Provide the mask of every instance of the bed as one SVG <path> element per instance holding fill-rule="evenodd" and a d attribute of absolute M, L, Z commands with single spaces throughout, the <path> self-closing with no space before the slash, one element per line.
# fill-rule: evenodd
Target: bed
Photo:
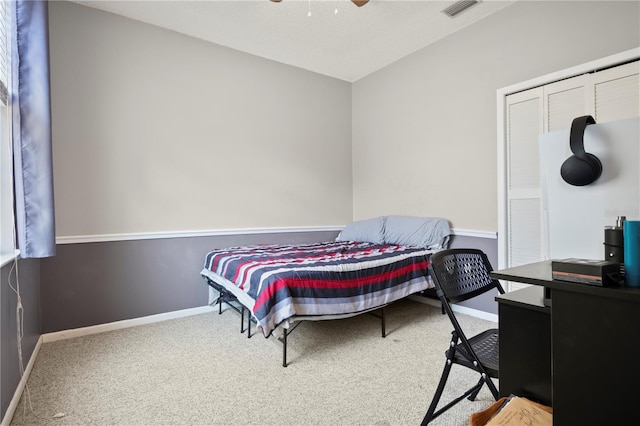
<path fill-rule="evenodd" d="M 339 319 L 379 310 L 384 338 L 384 306 L 432 287 L 428 274 L 429 257 L 434 251 L 446 248 L 450 233 L 448 222 L 441 218 L 423 218 L 407 216 L 383 216 L 376 218 L 354 222 L 346 226 L 335 240 L 305 244 L 256 245 L 216 249 L 207 253 L 201 273 L 211 288 L 210 303 L 226 303 L 241 313 L 241 331 L 251 336 L 251 323 L 254 322 L 265 337 L 275 336 L 283 342 L 283 366 L 287 366 L 286 353 L 286 337 L 301 321 Z M 248 317 L 246 330 L 244 324 L 245 311 Z"/>

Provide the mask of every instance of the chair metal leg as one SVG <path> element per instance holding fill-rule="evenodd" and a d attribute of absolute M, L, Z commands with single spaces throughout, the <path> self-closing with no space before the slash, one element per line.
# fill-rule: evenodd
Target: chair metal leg
<path fill-rule="evenodd" d="M 456 345 L 458 341 L 458 335 L 454 330 L 450 344 L 450 348 L 448 352 L 445 367 L 433 398 L 426 414 L 420 426 L 425 426 L 441 414 L 465 398 L 471 401 L 475 400 L 479 392 L 486 382 L 489 387 L 496 401 L 498 398 L 498 391 L 488 375 L 484 372 L 480 373 L 481 377 L 476 384 L 464 393 L 436 411 L 437 406 L 441 397 L 452 366 L 455 355 Z"/>
<path fill-rule="evenodd" d="M 481 389 L 483 385 L 486 381 L 484 377 L 481 377 L 478 382 L 475 386 L 475 391 L 474 391 L 466 398 L 470 401 L 474 401 L 476 399 L 477 395 Z"/>
<path fill-rule="evenodd" d="M 495 385 L 491 379 L 492 378 L 488 378 L 487 377 L 486 382 L 493 396 L 496 401 L 499 399 L 499 394 L 498 390 Z"/>
<path fill-rule="evenodd" d="M 425 425 L 461 401 L 465 398 L 474 393 L 477 393 L 482 386 L 483 383 L 478 383 L 468 390 L 463 394 L 453 400 L 441 408 L 431 415 L 431 416 L 428 420 L 426 415 L 421 425 Z"/>
<path fill-rule="evenodd" d="M 473 401 L 476 399 L 477 395 L 481 389 L 484 384 L 486 383 L 493 396 L 496 401 L 499 399 L 499 394 L 498 390 L 493 382 L 489 376 L 485 373 L 481 373 L 481 377 L 482 376 L 477 384 L 477 390 L 468 397 L 468 400 Z"/>
<path fill-rule="evenodd" d="M 434 413 L 443 391 L 449 374 L 452 366 L 451 360 L 447 359 L 441 378 L 427 412 L 423 420 L 422 421 L 421 426 L 425 426 L 432 420 L 435 418 Z"/>

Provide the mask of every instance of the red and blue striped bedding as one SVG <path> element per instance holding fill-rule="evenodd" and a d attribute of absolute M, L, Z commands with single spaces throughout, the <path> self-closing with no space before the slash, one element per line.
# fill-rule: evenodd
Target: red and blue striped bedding
<path fill-rule="evenodd" d="M 214 250 L 207 254 L 202 275 L 208 277 L 234 294 L 252 313 L 264 335 L 268 337 L 278 325 L 288 325 L 288 321 L 303 319 L 320 319 L 324 317 L 353 315 L 377 308 L 430 287 L 427 269 L 431 250 L 409 246 L 348 241 L 332 241 L 300 245 L 260 245 Z"/>

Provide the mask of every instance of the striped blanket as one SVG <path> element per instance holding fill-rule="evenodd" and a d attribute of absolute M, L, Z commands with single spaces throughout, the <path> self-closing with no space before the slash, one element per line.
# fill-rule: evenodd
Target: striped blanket
<path fill-rule="evenodd" d="M 280 325 L 288 328 L 290 320 L 313 319 L 324 319 L 354 315 L 383 306 L 429 287 L 427 267 L 432 250 L 400 245 L 382 245 L 364 242 L 344 241 L 333 241 L 301 245 L 266 245 L 239 247 L 215 250 L 207 254 L 202 275 L 221 285 L 237 297 L 252 313 L 266 338 Z"/>

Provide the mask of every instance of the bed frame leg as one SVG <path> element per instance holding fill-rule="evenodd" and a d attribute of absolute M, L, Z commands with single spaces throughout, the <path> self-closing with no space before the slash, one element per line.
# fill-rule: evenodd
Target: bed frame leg
<path fill-rule="evenodd" d="M 385 308 L 384 305 L 381 309 L 381 319 L 382 337 L 385 338 L 386 336 L 386 325 L 385 312 Z"/>
<path fill-rule="evenodd" d="M 248 308 L 247 310 L 247 323 L 248 321 L 247 330 L 247 338 L 251 338 L 251 312 Z"/>
<path fill-rule="evenodd" d="M 286 329 L 284 329 L 283 344 L 283 367 L 287 367 L 287 340 L 288 330 Z"/>

